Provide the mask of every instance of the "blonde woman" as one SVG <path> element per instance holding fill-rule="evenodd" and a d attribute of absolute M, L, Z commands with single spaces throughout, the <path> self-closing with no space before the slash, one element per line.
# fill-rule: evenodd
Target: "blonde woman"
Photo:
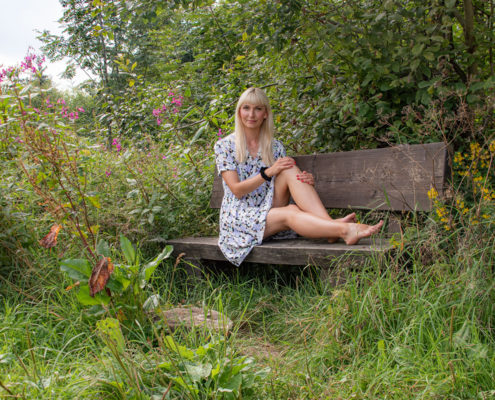
<path fill-rule="evenodd" d="M 224 196 L 220 213 L 220 225 L 219 246 L 226 258 L 235 265 L 240 265 L 254 246 L 262 243 L 263 239 L 273 236 L 278 237 L 294 237 L 296 233 L 307 238 L 325 238 L 332 242 L 342 238 L 348 245 L 356 244 L 361 239 L 380 231 L 383 221 L 375 225 L 356 224 L 354 213 L 340 219 L 331 219 L 313 186 L 314 182 L 312 174 L 300 171 L 293 158 L 287 157 L 283 145 L 273 138 L 274 126 L 272 111 L 266 94 L 260 88 L 249 88 L 241 95 L 236 108 L 234 133 L 218 141 L 215 146 L 215 152 L 217 168 L 223 179 Z M 295 204 L 288 204 L 291 195 Z"/>

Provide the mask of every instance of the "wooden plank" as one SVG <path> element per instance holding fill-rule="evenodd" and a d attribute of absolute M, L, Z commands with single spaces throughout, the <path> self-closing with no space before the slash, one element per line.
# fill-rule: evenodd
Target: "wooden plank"
<path fill-rule="evenodd" d="M 441 197 L 444 193 L 446 176 L 448 168 L 447 147 L 443 142 L 417 145 L 403 145 L 386 148 L 303 156 L 295 157 L 299 167 L 314 174 L 316 183 L 315 187 L 326 208 L 361 208 L 400 211 L 406 210 L 425 211 L 431 210 L 432 204 L 426 193 L 434 186 Z M 223 193 L 222 182 L 220 177 L 216 175 L 210 204 L 212 208 L 220 208 Z"/>
<path fill-rule="evenodd" d="M 392 249 L 392 246 L 387 239 L 371 238 L 364 239 L 357 245 L 349 246 L 342 242 L 330 244 L 325 240 L 318 240 L 302 238 L 287 240 L 273 240 L 265 242 L 259 246 L 255 246 L 245 261 L 260 263 L 294 265 L 305 265 L 309 263 L 319 265 L 327 263 L 333 258 L 342 256 L 359 257 L 382 254 Z M 226 261 L 218 246 L 218 237 L 187 237 L 187 238 L 171 240 L 166 242 L 174 246 L 174 257 L 181 253 L 186 253 L 186 257 L 191 257 L 211 260 Z"/>

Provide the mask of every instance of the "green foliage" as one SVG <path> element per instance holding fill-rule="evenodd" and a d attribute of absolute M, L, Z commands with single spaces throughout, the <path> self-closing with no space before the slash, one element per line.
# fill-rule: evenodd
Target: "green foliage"
<path fill-rule="evenodd" d="M 149 300 L 146 290 L 155 271 L 162 261 L 169 257 L 172 251 L 172 246 L 167 246 L 152 260 L 147 263 L 141 262 L 141 254 L 124 235 L 120 236 L 121 255 L 112 254 L 107 243 L 100 241 L 97 247 L 98 254 L 110 260 L 110 255 L 114 259 L 123 259 L 123 263 L 110 264 L 114 270 L 110 271 L 110 276 L 105 287 L 111 291 L 107 293 L 101 291 L 91 296 L 90 279 L 93 268 L 87 259 L 66 259 L 61 262 L 60 269 L 70 277 L 78 287 L 77 292 L 77 299 L 85 306 L 92 306 L 88 312 L 96 316 L 103 313 L 109 308 L 123 319 L 133 321 L 137 318 L 141 323 L 145 317 L 145 306 Z"/>

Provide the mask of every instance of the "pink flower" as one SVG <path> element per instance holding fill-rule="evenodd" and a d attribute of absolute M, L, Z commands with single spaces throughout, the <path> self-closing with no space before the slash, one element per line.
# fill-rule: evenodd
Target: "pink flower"
<path fill-rule="evenodd" d="M 77 109 L 79 112 L 85 112 L 84 108 L 80 107 Z"/>
<path fill-rule="evenodd" d="M 105 174 L 108 178 L 111 174 L 111 170 L 106 170 L 105 173 Z"/>
<path fill-rule="evenodd" d="M 174 92 L 170 91 L 168 95 L 171 97 L 174 96 Z"/>
<path fill-rule="evenodd" d="M 65 106 L 66 104 L 65 100 L 60 98 L 57 100 L 57 104 L 61 104 Z"/>
<path fill-rule="evenodd" d="M 160 115 L 161 111 L 159 108 L 157 109 L 153 109 L 152 114 L 153 112 L 153 116 L 158 117 Z"/>
<path fill-rule="evenodd" d="M 162 122 L 162 120 L 158 118 L 156 120 L 157 125 L 160 125 Z"/>
<path fill-rule="evenodd" d="M 114 138 L 112 142 L 112 145 L 115 146 L 117 151 L 120 152 L 122 148 L 120 143 L 118 139 L 116 138 Z"/>
<path fill-rule="evenodd" d="M 220 139 L 222 137 L 223 133 L 221 129 L 221 127 L 218 131 L 217 135 Z"/>
<path fill-rule="evenodd" d="M 167 110 L 167 107 L 164 105 L 162 105 L 161 110 L 162 112 Z"/>
<path fill-rule="evenodd" d="M 175 107 L 174 107 L 173 111 L 174 113 L 178 113 L 179 110 Z"/>
<path fill-rule="evenodd" d="M 36 113 L 40 114 L 40 110 L 37 108 L 33 108 L 33 109 Z"/>
<path fill-rule="evenodd" d="M 141 168 L 138 168 L 138 171 L 141 175 L 143 172 Z"/>
<path fill-rule="evenodd" d="M 162 160 L 166 160 L 167 156 L 165 155 L 163 155 L 162 158 Z"/>

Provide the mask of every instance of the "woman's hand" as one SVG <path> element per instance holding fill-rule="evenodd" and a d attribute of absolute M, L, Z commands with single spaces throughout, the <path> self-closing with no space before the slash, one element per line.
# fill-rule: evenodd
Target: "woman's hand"
<path fill-rule="evenodd" d="M 296 163 L 294 159 L 290 157 L 281 157 L 283 158 L 278 158 L 274 164 L 270 167 L 265 170 L 265 174 L 270 177 L 272 177 L 277 175 L 283 170 L 291 168 L 296 165 Z"/>
<path fill-rule="evenodd" d="M 309 184 L 313 186 L 314 186 L 314 177 L 311 173 L 304 171 L 300 172 L 302 173 L 296 175 L 297 179 L 302 182 L 305 183 Z"/>

